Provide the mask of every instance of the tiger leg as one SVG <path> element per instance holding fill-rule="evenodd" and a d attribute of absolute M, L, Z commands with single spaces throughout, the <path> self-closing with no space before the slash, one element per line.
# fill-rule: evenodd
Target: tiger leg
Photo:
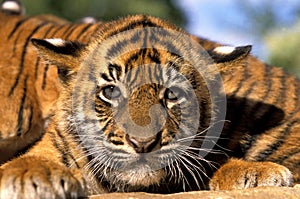
<path fill-rule="evenodd" d="M 211 190 L 225 190 L 242 189 L 255 187 L 262 186 L 291 186 L 292 182 L 292 175 L 288 168 L 278 164 L 271 162 L 252 162 L 241 160 L 235 159 L 231 159 L 218 169 L 210 181 L 209 185 Z"/>
<path fill-rule="evenodd" d="M 23 199 L 36 198 L 77 198 L 86 195 L 86 182 L 81 171 L 76 165 L 74 166 L 64 163 L 64 159 L 52 143 L 50 134 L 46 133 L 41 140 L 26 153 L 0 166 L 0 198 L 19 198 Z M 58 140 L 54 135 L 53 139 Z M 58 146 L 62 148 L 63 144 Z"/>
<path fill-rule="evenodd" d="M 85 195 L 84 192 L 84 188 L 85 184 L 80 172 L 75 169 L 72 170 L 45 158 L 33 156 L 26 156 L 17 158 L 1 166 L 0 175 L 0 198 L 22 198 L 26 199 L 33 198 L 77 198 Z"/>

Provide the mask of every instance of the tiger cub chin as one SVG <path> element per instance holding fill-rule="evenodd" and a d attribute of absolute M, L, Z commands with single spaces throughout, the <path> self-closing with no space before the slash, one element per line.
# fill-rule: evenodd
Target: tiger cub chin
<path fill-rule="evenodd" d="M 58 67 L 59 77 L 63 87 L 57 105 L 56 112 L 49 125 L 43 138 L 23 155 L 1 165 L 0 198 L 75 198 L 95 193 L 141 191 L 163 193 L 208 189 L 241 189 L 259 186 L 290 186 L 294 181 L 299 182 L 300 143 L 299 138 L 299 81 L 294 77 L 285 73 L 280 69 L 265 65 L 250 55 L 251 46 L 233 47 L 218 46 L 206 51 L 188 33 L 162 20 L 148 16 L 138 15 L 125 18 L 103 24 L 87 45 L 74 41 L 65 41 L 61 39 L 31 39 L 42 58 Z"/>

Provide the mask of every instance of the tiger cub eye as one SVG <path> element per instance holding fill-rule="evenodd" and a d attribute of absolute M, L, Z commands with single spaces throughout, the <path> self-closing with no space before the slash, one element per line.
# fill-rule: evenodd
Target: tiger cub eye
<path fill-rule="evenodd" d="M 165 92 L 165 95 L 164 96 L 166 100 L 175 101 L 176 101 L 186 96 L 185 95 L 185 94 L 183 90 L 179 88 L 175 87 L 171 87 L 173 88 L 167 88 Z"/>
<path fill-rule="evenodd" d="M 119 87 L 113 86 L 107 86 L 103 88 L 102 91 L 103 96 L 109 100 L 119 99 L 117 98 L 121 97 L 121 89 L 120 91 Z"/>

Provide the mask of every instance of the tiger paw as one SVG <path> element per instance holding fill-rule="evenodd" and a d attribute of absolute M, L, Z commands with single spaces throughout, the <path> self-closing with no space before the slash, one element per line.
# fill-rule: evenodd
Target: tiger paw
<path fill-rule="evenodd" d="M 16 159 L 2 166 L 0 172 L 0 198 L 18 198 L 27 199 L 50 198 L 48 199 L 57 198 L 77 198 L 84 195 L 84 183 L 81 177 L 76 178 L 74 174 L 71 170 L 52 162 L 38 158 L 34 157 L 25 157 Z"/>
<path fill-rule="evenodd" d="M 224 164 L 221 168 L 216 171 L 209 184 L 211 190 L 226 190 L 241 189 L 257 187 L 262 186 L 292 186 L 292 175 L 290 171 L 285 167 L 281 165 L 275 163 L 269 162 L 249 162 L 241 160 L 233 159 L 228 162 L 229 163 Z"/>

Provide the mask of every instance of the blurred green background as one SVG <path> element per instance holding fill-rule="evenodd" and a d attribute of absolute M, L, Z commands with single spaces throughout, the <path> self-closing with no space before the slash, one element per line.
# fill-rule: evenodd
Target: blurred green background
<path fill-rule="evenodd" d="M 255 39 L 250 42 L 261 50 L 253 50 L 253 54 L 271 64 L 285 68 L 289 72 L 300 76 L 300 22 L 299 18 L 300 14 L 300 1 L 277 0 L 273 1 L 269 0 L 247 0 L 243 1 L 239 0 L 157 0 L 20 0 L 25 5 L 27 16 L 50 13 L 62 17 L 71 21 L 76 21 L 85 16 L 92 16 L 101 20 L 109 20 L 130 14 L 135 14 L 139 13 L 148 14 L 169 20 L 179 26 L 186 28 L 194 34 L 202 36 L 202 33 L 207 33 L 206 37 L 228 44 L 236 44 L 233 40 L 238 37 L 245 38 L 247 44 L 248 42 L 246 35 L 252 35 Z M 197 25 L 207 23 L 208 29 L 214 26 L 215 33 L 212 34 L 204 28 L 198 32 L 193 30 L 192 23 Z M 208 13 L 213 13 L 209 17 Z M 209 21 L 210 17 L 214 20 Z M 227 32 L 229 28 L 231 32 Z M 218 18 L 218 20 L 213 19 Z"/>
<path fill-rule="evenodd" d="M 83 17 L 88 16 L 92 16 L 98 19 L 104 20 L 108 20 L 115 19 L 121 16 L 125 16 L 129 14 L 147 14 L 163 18 L 164 19 L 170 20 L 174 23 L 181 26 L 185 25 L 185 19 L 182 12 L 175 3 L 171 0 L 20 0 L 24 4 L 26 8 L 26 13 L 29 15 L 34 15 L 44 13 L 51 13 L 69 20 L 74 21 L 78 20 Z"/>

